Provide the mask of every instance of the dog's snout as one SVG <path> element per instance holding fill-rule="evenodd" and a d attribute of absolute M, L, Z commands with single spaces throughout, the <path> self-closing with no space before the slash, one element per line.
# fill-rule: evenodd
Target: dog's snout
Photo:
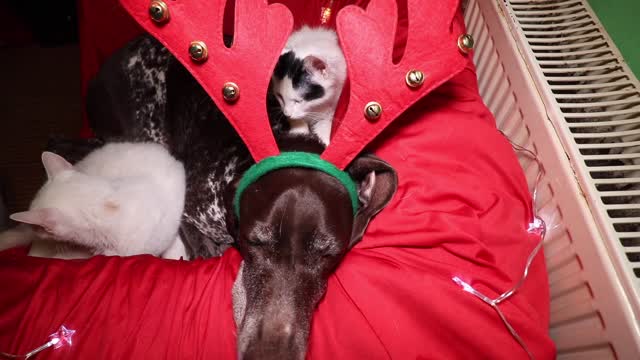
<path fill-rule="evenodd" d="M 288 339 L 292 337 L 292 325 L 287 323 L 282 323 L 273 325 L 264 324 L 261 333 L 264 334 L 270 334 L 268 335 L 277 339 Z"/>
<path fill-rule="evenodd" d="M 260 359 L 261 360 L 302 360 L 304 357 L 304 352 L 298 345 L 293 328 L 290 324 L 280 324 L 273 326 L 263 326 L 255 340 L 250 343 L 247 348 L 245 353 L 240 358 L 246 360 Z"/>

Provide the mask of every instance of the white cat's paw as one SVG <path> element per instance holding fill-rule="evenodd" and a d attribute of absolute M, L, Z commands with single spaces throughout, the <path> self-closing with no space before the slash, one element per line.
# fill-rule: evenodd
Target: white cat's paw
<path fill-rule="evenodd" d="M 175 240 L 169 248 L 165 250 L 161 257 L 167 259 L 173 259 L 178 260 L 182 259 L 187 260 L 186 248 L 185 248 L 184 244 L 181 239 L 180 236 L 176 236 Z"/>
<path fill-rule="evenodd" d="M 11 248 L 19 246 L 25 246 L 30 244 L 35 235 L 31 229 L 27 226 L 21 224 L 16 227 L 0 232 L 0 251 Z"/>
<path fill-rule="evenodd" d="M 289 120 L 290 126 L 290 131 L 288 131 L 292 134 L 308 134 L 310 133 L 310 129 L 307 123 L 302 120 Z"/>
<path fill-rule="evenodd" d="M 290 133 L 293 134 L 309 134 L 309 132 L 310 132 L 308 128 L 299 127 L 293 128 L 293 126 L 290 130 Z"/>
<path fill-rule="evenodd" d="M 123 255 L 114 250 L 105 250 L 101 252 L 100 251 L 99 255 L 108 256 L 126 256 L 124 255 Z"/>
<path fill-rule="evenodd" d="M 329 145 L 332 127 L 332 121 L 323 120 L 325 121 L 319 121 L 312 125 L 312 130 L 318 137 L 325 146 Z"/>

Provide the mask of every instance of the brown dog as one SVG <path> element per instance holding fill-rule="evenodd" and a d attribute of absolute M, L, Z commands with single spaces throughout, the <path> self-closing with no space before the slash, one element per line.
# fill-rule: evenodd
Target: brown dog
<path fill-rule="evenodd" d="M 299 168 L 287 168 L 269 172 L 247 188 L 241 199 L 237 239 L 237 247 L 245 259 L 233 288 L 234 317 L 238 326 L 238 350 L 240 359 L 304 359 L 313 311 L 324 293 L 328 279 L 350 247 L 361 239 L 371 218 L 387 205 L 397 189 L 397 175 L 390 165 L 371 154 L 356 158 L 347 170 L 358 185 L 360 207 L 354 218 L 349 196 L 344 186 L 337 180 L 321 171 Z M 280 141 L 281 150 L 292 149 L 318 153 L 322 150 L 322 145 L 308 141 Z"/>

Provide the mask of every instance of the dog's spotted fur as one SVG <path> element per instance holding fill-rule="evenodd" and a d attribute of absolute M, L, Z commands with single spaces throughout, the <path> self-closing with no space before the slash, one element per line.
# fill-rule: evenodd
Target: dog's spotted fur
<path fill-rule="evenodd" d="M 252 163 L 248 151 L 231 126 L 206 93 L 185 68 L 175 62 L 168 70 L 167 91 L 168 106 L 167 113 L 170 150 L 185 163 L 188 184 L 182 230 L 182 235 L 191 255 L 207 257 L 219 255 L 234 242 L 228 230 L 228 198 L 231 184 Z"/>
<path fill-rule="evenodd" d="M 165 123 L 166 119 L 165 113 L 167 100 L 166 93 L 166 76 L 171 57 L 167 49 L 148 37 L 141 37 L 137 46 L 133 47 L 133 52 L 127 61 L 125 70 L 130 74 L 129 85 L 136 105 L 135 110 L 135 119 L 145 121 L 140 129 L 142 137 L 158 143 L 165 144 L 169 141 Z"/>
<path fill-rule="evenodd" d="M 187 188 L 181 234 L 190 258 L 220 256 L 233 242 L 228 229 L 227 195 L 229 186 L 252 163 L 248 151 L 233 129 L 202 88 L 185 69 L 159 42 L 148 36 L 143 36 L 130 43 L 107 61 L 90 87 L 88 98 L 88 112 L 92 127 L 97 135 L 108 141 L 115 140 L 153 141 L 166 145 L 173 155 L 184 163 L 187 179 Z M 288 125 L 278 122 L 273 128 L 278 132 Z"/>

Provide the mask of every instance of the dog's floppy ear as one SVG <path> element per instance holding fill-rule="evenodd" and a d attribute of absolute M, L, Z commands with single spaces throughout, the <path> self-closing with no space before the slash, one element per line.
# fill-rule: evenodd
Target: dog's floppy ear
<path fill-rule="evenodd" d="M 351 247 L 361 240 L 370 220 L 388 204 L 397 190 L 398 180 L 396 171 L 387 163 L 375 156 L 370 154 L 358 157 L 348 166 L 347 171 L 356 182 L 358 186 L 358 194 L 360 203 L 360 207 L 354 218 L 351 238 L 349 247 Z"/>
<path fill-rule="evenodd" d="M 233 239 L 237 239 L 237 237 L 239 222 L 235 214 L 234 207 L 234 201 L 233 201 L 241 179 L 240 175 L 239 177 L 231 181 L 226 187 L 223 199 L 227 210 L 226 218 L 227 230 Z"/>

